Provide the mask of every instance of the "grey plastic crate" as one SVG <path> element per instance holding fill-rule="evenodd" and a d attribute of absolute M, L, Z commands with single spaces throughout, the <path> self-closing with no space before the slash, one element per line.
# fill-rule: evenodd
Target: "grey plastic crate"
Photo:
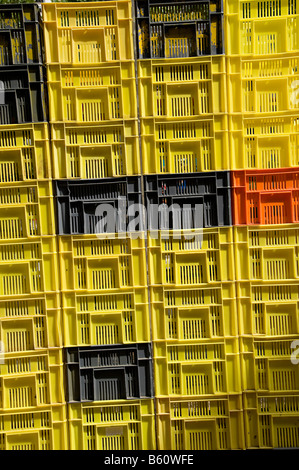
<path fill-rule="evenodd" d="M 128 208 L 134 204 L 141 204 L 142 200 L 141 191 L 141 177 L 133 177 L 108 178 L 93 180 L 80 180 L 76 181 L 60 180 L 56 181 L 54 190 L 56 195 L 57 221 L 58 234 L 84 234 L 107 233 L 107 226 L 102 222 L 102 218 L 97 215 L 97 211 L 101 206 L 105 209 L 106 205 L 114 211 L 115 223 L 112 232 L 117 231 L 126 232 L 130 223 L 135 217 L 135 213 L 131 216 L 128 212 Z M 108 217 L 110 222 L 112 216 Z M 136 229 L 142 229 L 141 226 Z"/>
<path fill-rule="evenodd" d="M 134 399 L 149 398 L 153 397 L 153 384 L 152 361 L 151 346 L 148 342 L 130 345 L 117 345 L 68 348 L 65 351 L 65 358 L 68 389 L 67 398 L 67 402 L 85 402 L 128 399 Z"/>
<path fill-rule="evenodd" d="M 174 0 L 170 1 L 166 0 L 162 2 L 158 0 L 135 0 L 136 15 L 137 43 L 137 54 L 139 59 L 156 58 L 166 58 L 195 57 L 207 55 L 215 55 L 224 53 L 223 25 L 223 0 L 198 0 L 188 1 Z"/>
<path fill-rule="evenodd" d="M 0 66 L 10 66 L 24 64 L 41 64 L 44 62 L 43 57 L 43 46 L 42 25 L 40 9 L 39 5 L 34 3 L 28 4 L 15 3 L 13 4 L 0 4 Z"/>
<path fill-rule="evenodd" d="M 0 67 L 0 125 L 21 124 L 29 122 L 43 122 L 47 121 L 47 97 L 45 79 L 45 70 L 43 66 L 37 65 L 22 65 L 24 66 L 4 67 Z"/>
<path fill-rule="evenodd" d="M 232 215 L 231 198 L 230 175 L 229 171 L 223 171 L 219 172 L 209 172 L 182 174 L 150 175 L 144 177 L 145 196 L 148 219 L 148 229 L 154 229 L 197 228 L 203 228 L 232 225 Z"/>

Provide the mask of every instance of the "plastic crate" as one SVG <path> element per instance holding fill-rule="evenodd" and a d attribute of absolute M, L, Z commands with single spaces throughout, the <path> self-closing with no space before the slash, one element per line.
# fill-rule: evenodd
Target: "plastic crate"
<path fill-rule="evenodd" d="M 227 0 L 225 3 L 225 35 L 226 41 L 225 46 L 226 54 L 231 55 L 239 54 L 246 55 L 271 55 L 288 52 L 294 52 L 299 50 L 298 25 L 298 10 L 296 0 L 271 0 L 267 1 L 249 0 L 245 1 L 241 0 Z"/>
<path fill-rule="evenodd" d="M 149 229 L 189 229 L 231 225 L 230 172 L 213 172 L 203 173 L 188 173 L 183 176 L 180 174 L 164 175 L 152 175 L 144 177 L 144 181 L 145 195 Z"/>
<path fill-rule="evenodd" d="M 181 400 L 166 398 L 157 400 L 157 410 L 158 444 L 159 450 L 191 451 L 196 450 L 223 450 L 244 449 L 244 438 L 242 403 L 242 395 L 224 395 L 223 397 L 204 399 Z"/>
<path fill-rule="evenodd" d="M 294 336 L 299 334 L 298 313 L 299 298 L 298 281 L 289 282 L 269 283 L 263 283 L 245 282 L 237 282 L 237 296 L 239 324 L 239 331 L 241 335 L 252 335 L 257 338 L 262 337 L 269 338 Z"/>
<path fill-rule="evenodd" d="M 18 352 L 36 350 L 40 349 L 62 347 L 62 322 L 60 304 L 60 298 L 58 294 L 46 294 L 40 295 L 31 293 L 29 298 L 17 298 L 10 300 L 5 299 L 0 301 L 0 339 L 3 341 L 4 351 L 9 352 Z"/>
<path fill-rule="evenodd" d="M 238 338 L 225 338 L 207 342 L 201 341 L 194 343 L 187 342 L 178 344 L 172 344 L 172 342 L 154 342 L 153 351 L 153 357 L 155 384 L 155 394 L 157 398 L 168 396 L 171 397 L 200 397 L 215 396 L 230 393 L 241 393 L 241 375 Z"/>
<path fill-rule="evenodd" d="M 111 2 L 91 2 L 87 5 L 78 3 L 50 4 L 42 4 L 43 12 L 46 58 L 46 63 L 51 64 L 57 63 L 78 65 L 99 64 L 105 62 L 134 60 L 134 51 L 132 21 L 132 9 L 130 0 L 118 0 Z"/>
<path fill-rule="evenodd" d="M 233 231 L 231 227 L 225 228 L 205 229 L 179 235 L 174 230 L 167 234 L 167 238 L 163 239 L 165 235 L 163 231 L 159 231 L 158 238 L 153 238 L 150 233 L 148 239 L 149 275 L 149 281 L 151 285 L 159 285 L 169 286 L 173 285 L 180 286 L 184 285 L 195 286 L 202 284 L 209 284 L 224 281 L 234 281 Z"/>
<path fill-rule="evenodd" d="M 58 291 L 57 266 L 58 263 L 56 241 L 55 237 L 41 239 L 37 239 L 33 242 L 24 242 L 15 243 L 0 242 L 0 261 L 1 265 L 0 282 L 0 298 L 42 292 Z"/>
<path fill-rule="evenodd" d="M 299 382 L 299 367 L 291 361 L 293 352 L 292 345 L 294 340 L 298 340 L 298 335 L 292 338 L 283 338 L 276 339 L 244 337 L 240 337 L 240 355 L 242 375 L 242 383 L 243 391 L 251 391 L 286 392 L 298 392 Z"/>
<path fill-rule="evenodd" d="M 150 289 L 151 297 L 152 333 L 153 340 L 162 340 L 177 344 L 188 341 L 193 344 L 194 341 L 205 340 L 215 340 L 221 337 L 233 337 L 238 335 L 238 329 L 235 287 L 234 283 L 219 283 L 212 286 L 197 288 L 189 286 L 183 289 L 172 287 L 153 287 Z"/>
<path fill-rule="evenodd" d="M 55 234 L 55 225 L 52 181 L 43 181 L 45 182 L 31 183 L 13 184 L 0 186 L 0 238 L 3 240 L 31 239 L 31 238 Z"/>
<path fill-rule="evenodd" d="M 246 441 L 246 446 L 248 449 L 255 448 L 299 448 L 299 420 L 298 416 L 299 408 L 299 397 L 298 392 L 295 394 L 268 394 L 252 392 L 243 394 L 244 410 L 244 421 Z"/>
<path fill-rule="evenodd" d="M 139 95 L 140 113 L 142 117 L 149 117 L 173 119 L 184 118 L 192 119 L 196 118 L 201 119 L 203 115 L 211 115 L 218 113 L 227 112 L 226 93 L 226 66 L 224 57 L 212 57 L 203 59 L 157 60 L 138 61 Z"/>
<path fill-rule="evenodd" d="M 5 353 L 4 357 L 5 361 L 0 367 L 0 407 L 1 411 L 17 409 L 32 411 L 38 407 L 53 404 L 61 404 L 65 403 L 65 398 L 63 368 L 63 349 L 46 350 L 22 353 Z"/>
<path fill-rule="evenodd" d="M 27 124 L 29 125 L 6 126 L 1 126 L 0 131 L 0 180 L 1 186 L 5 183 L 23 182 L 27 181 L 49 179 L 52 175 L 51 168 L 48 126 L 45 124 Z"/>
<path fill-rule="evenodd" d="M 87 122 L 98 122 L 123 119 L 137 118 L 137 104 L 134 61 L 130 61 L 113 66 L 104 64 L 100 67 L 70 67 L 59 65 L 48 65 L 47 70 L 49 97 L 50 109 L 49 107 L 50 122 L 56 123 L 60 121 L 68 122 L 73 121 L 82 123 Z"/>
<path fill-rule="evenodd" d="M 43 37 L 41 28 L 42 24 L 39 7 L 35 4 L 27 5 L 22 4 L 6 5 L 0 4 L 0 66 L 38 63 L 43 64 Z"/>
<path fill-rule="evenodd" d="M 10 413 L 0 414 L 0 451 L 8 450 L 17 451 L 15 450 L 27 451 L 31 450 L 35 451 L 44 450 L 68 450 L 67 431 L 66 405 L 59 405 L 55 406 L 45 407 L 28 412 Z"/>
<path fill-rule="evenodd" d="M 222 0 L 196 0 L 185 2 L 166 1 L 162 2 L 158 0 L 136 0 L 136 17 L 137 55 L 138 59 L 147 58 L 169 58 L 196 57 L 204 55 L 219 54 L 223 54 L 224 50 L 223 37 L 223 4 Z"/>
<path fill-rule="evenodd" d="M 59 253 L 61 273 L 61 290 L 92 291 L 105 291 L 109 293 L 123 289 L 145 287 L 147 284 L 147 276 L 145 256 L 145 240 L 141 238 L 135 239 L 128 237 L 121 239 L 109 239 L 98 236 L 85 236 L 83 237 L 59 237 Z"/>
<path fill-rule="evenodd" d="M 154 400 L 138 400 L 134 401 L 119 401 L 113 404 L 105 403 L 89 405 L 87 404 L 68 404 L 68 421 L 70 444 L 70 450 L 86 450 L 90 451 L 95 450 L 106 451 L 117 450 L 121 451 L 136 450 L 152 450 L 156 449 L 155 436 L 154 405 Z"/>
<path fill-rule="evenodd" d="M 297 280 L 299 276 L 299 225 L 297 224 L 286 225 L 243 227 L 234 227 L 235 251 L 235 256 L 236 280 L 244 280 L 270 282 L 276 281 L 280 284 L 287 281 Z"/>
<path fill-rule="evenodd" d="M 268 170 L 256 170 L 234 171 L 231 176 L 232 196 L 233 225 L 249 225 L 260 224 L 264 225 L 277 224 L 286 224 L 299 222 L 299 167 L 295 168 L 278 169 Z"/>
<path fill-rule="evenodd" d="M 0 67 L 0 84 L 2 85 L 0 111 L 0 125 L 20 124 L 30 122 L 41 122 L 47 120 L 47 109 L 46 92 L 44 80 L 44 70 L 42 66 L 36 65 L 27 65 L 23 66 L 15 66 L 14 68 Z"/>
<path fill-rule="evenodd" d="M 299 58 L 296 56 L 278 56 L 272 57 L 271 56 L 261 59 L 247 60 L 243 57 L 233 58 L 229 58 L 227 63 L 228 77 L 227 75 L 228 91 L 228 112 L 233 113 L 254 114 L 263 114 L 273 116 L 289 112 L 298 111 L 299 103 L 297 89 L 299 74 Z"/>
<path fill-rule="evenodd" d="M 159 119 L 141 119 L 141 141 L 143 170 L 144 174 L 161 174 L 168 173 L 175 174 L 192 173 L 216 170 L 226 170 L 230 169 L 230 154 L 228 150 L 228 129 L 227 116 L 224 115 L 220 116 L 215 116 L 204 119 L 200 118 L 195 120 L 179 120 L 161 122 Z"/>
<path fill-rule="evenodd" d="M 68 385 L 68 402 L 81 402 L 106 401 L 127 399 L 149 398 L 153 397 L 153 382 L 151 348 L 151 343 L 142 343 L 140 344 L 84 347 L 72 348 L 67 348 L 65 361 Z"/>
<path fill-rule="evenodd" d="M 229 118 L 230 157 L 231 169 L 235 170 L 254 169 L 271 169 L 293 167 L 299 167 L 299 121 L 298 117 L 290 115 L 277 117 L 273 116 L 247 118 L 243 115 L 234 115 Z"/>
<path fill-rule="evenodd" d="M 134 288 L 119 292 L 89 293 L 81 294 L 77 292 L 62 292 L 62 299 L 64 330 L 64 346 L 68 347 L 73 346 L 121 344 L 128 344 L 135 343 L 150 342 L 150 328 L 148 306 L 148 293 L 146 288 Z"/>
<path fill-rule="evenodd" d="M 137 120 L 129 120 L 111 124 L 77 125 L 61 123 L 51 125 L 52 168 L 55 179 L 92 179 L 135 175 L 140 174 L 140 166 L 138 132 L 138 124 Z"/>
<path fill-rule="evenodd" d="M 141 178 L 132 176 L 121 178 L 108 178 L 97 180 L 63 181 L 56 181 L 55 186 L 57 217 L 57 232 L 59 235 L 90 234 L 111 233 L 113 235 L 117 232 L 126 232 L 135 218 L 135 214 L 128 214 L 128 208 L 132 205 L 141 205 Z M 109 215 L 106 222 L 104 215 L 109 209 Z M 139 230 L 143 227 L 140 222 Z M 104 211 L 101 215 L 101 206 Z"/>

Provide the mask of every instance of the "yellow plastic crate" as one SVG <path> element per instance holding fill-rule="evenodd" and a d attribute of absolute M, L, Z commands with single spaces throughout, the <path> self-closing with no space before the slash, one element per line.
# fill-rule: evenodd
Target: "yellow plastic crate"
<path fill-rule="evenodd" d="M 157 400 L 157 424 L 158 446 L 159 450 L 193 451 L 194 450 L 223 450 L 244 449 L 244 442 L 245 440 L 243 422 L 242 399 L 242 395 L 225 395 L 221 397 L 205 399 L 180 400 L 167 398 Z"/>
<path fill-rule="evenodd" d="M 265 0 L 261 1 L 257 0 L 228 0 L 224 2 L 225 14 L 225 48 L 226 54 L 231 55 L 239 54 L 246 55 L 269 55 L 287 52 L 294 52 L 299 50 L 299 42 L 298 31 L 299 21 L 296 0 Z"/>
<path fill-rule="evenodd" d="M 109 2 L 91 2 L 87 4 L 69 3 L 42 4 L 43 14 L 46 58 L 46 63 L 54 63 L 80 65 L 96 64 L 121 60 L 134 60 L 134 52 L 131 2 L 127 0 Z"/>
<path fill-rule="evenodd" d="M 243 394 L 244 412 L 244 419 L 246 442 L 247 449 L 254 448 L 298 448 L 299 444 L 299 420 L 298 416 L 299 410 L 299 393 L 293 394 L 269 394 L 251 392 Z"/>
<path fill-rule="evenodd" d="M 155 375 L 155 393 L 158 398 L 165 396 L 174 397 L 216 396 L 231 393 L 241 393 L 241 382 L 239 349 L 238 338 L 223 339 L 206 341 L 198 341 L 194 343 L 187 342 L 173 345 L 171 342 L 154 342 L 153 347 L 153 359 Z"/>
<path fill-rule="evenodd" d="M 232 170 L 243 169 L 270 169 L 291 167 L 295 167 L 299 166 L 299 118 L 295 115 L 279 115 L 281 116 L 270 115 L 260 118 L 258 117 L 250 118 L 244 114 L 230 116 L 229 121 L 230 161 Z"/>
<path fill-rule="evenodd" d="M 169 238 L 163 239 L 164 233 L 159 230 L 158 239 L 153 238 L 150 234 L 148 238 L 149 254 L 149 280 L 151 285 L 181 286 L 186 285 L 196 286 L 220 282 L 221 281 L 234 281 L 233 234 L 231 227 L 219 227 L 221 228 L 204 229 L 191 232 L 186 232 L 186 236 L 177 234 L 175 231 L 171 231 Z"/>
<path fill-rule="evenodd" d="M 236 280 L 267 281 L 276 281 L 282 283 L 298 279 L 299 275 L 299 224 L 235 227 L 234 228 L 236 271 Z"/>
<path fill-rule="evenodd" d="M 222 337 L 238 336 L 238 324 L 235 283 L 219 283 L 214 286 L 198 288 L 188 287 L 184 289 L 164 287 L 151 287 L 151 297 L 152 332 L 153 340 L 166 340 L 175 344 L 188 341 L 192 342 L 200 340 L 218 339 Z"/>
<path fill-rule="evenodd" d="M 256 337 L 269 337 L 269 338 L 293 336 L 299 334 L 298 311 L 299 313 L 299 298 L 298 281 L 273 283 L 265 283 L 244 281 L 236 283 L 239 326 L 239 333 L 242 335 L 253 335 Z"/>
<path fill-rule="evenodd" d="M 170 59 L 158 59 L 154 60 L 138 61 L 138 73 L 140 100 L 139 104 L 141 117 L 172 118 L 172 119 L 183 118 L 202 117 L 202 115 L 214 114 L 227 112 L 226 94 L 226 65 L 224 57 L 211 56 L 208 58 L 198 58 L 195 60 L 190 58 Z"/>
<path fill-rule="evenodd" d="M 94 179 L 127 175 L 135 175 L 140 174 L 140 166 L 138 132 L 138 124 L 137 120 L 131 120 L 110 124 L 112 123 L 90 125 L 84 124 L 72 124 L 60 123 L 51 125 L 51 132 L 52 162 L 53 174 L 56 179 L 71 179 L 75 178 L 86 179 Z"/>
<path fill-rule="evenodd" d="M 141 119 L 141 142 L 143 166 L 143 170 L 145 174 L 177 173 L 191 173 L 218 170 L 226 170 L 230 169 L 230 154 L 228 148 L 228 121 L 226 115 L 210 116 L 205 119 L 200 118 L 179 119 L 163 121 L 158 118 L 154 119 L 150 118 Z"/>
<path fill-rule="evenodd" d="M 31 450 L 68 450 L 66 405 L 57 405 L 55 406 L 45 407 L 27 412 L 15 413 L 8 412 L 4 414 L 0 414 L 0 450 L 20 450 L 24 451 Z"/>
<path fill-rule="evenodd" d="M 50 122 L 56 123 L 60 121 L 68 122 L 73 121 L 83 123 L 85 122 L 114 121 L 121 119 L 137 118 L 137 106 L 135 72 L 134 62 L 130 61 L 113 66 L 109 65 L 104 65 L 95 67 L 74 67 L 59 65 L 50 65 L 47 67 L 49 102 L 49 110 Z"/>
<path fill-rule="evenodd" d="M 148 293 L 146 288 L 132 288 L 125 291 L 101 294 L 102 293 L 93 294 L 87 293 L 83 295 L 77 292 L 62 293 L 63 318 L 64 326 L 64 347 L 74 346 L 120 344 L 150 342 L 150 328 L 148 304 Z"/>
<path fill-rule="evenodd" d="M 227 78 L 228 88 L 228 112 L 233 113 L 242 113 L 246 115 L 264 114 L 271 117 L 288 112 L 298 111 L 299 103 L 297 89 L 299 74 L 299 57 L 283 55 L 283 56 L 268 57 L 261 59 L 253 59 L 247 60 L 243 57 L 233 58 L 228 58 L 228 74 Z"/>
<path fill-rule="evenodd" d="M 4 185 L 0 185 L 0 239 L 10 241 L 19 239 L 44 236 L 49 235 L 55 235 L 56 232 L 55 227 L 52 181 L 41 181 L 37 183 L 27 183 Z"/>
<path fill-rule="evenodd" d="M 0 261 L 1 265 L 0 280 L 0 297 L 16 296 L 20 295 L 54 291 L 58 291 L 57 265 L 58 261 L 57 256 L 57 248 L 56 237 L 49 237 L 45 238 L 36 238 L 34 241 L 14 242 L 7 244 L 7 242 L 0 242 Z"/>
<path fill-rule="evenodd" d="M 4 298 L 0 303 L 0 339 L 3 343 L 5 352 L 18 352 L 35 350 L 47 348 L 53 348 L 62 347 L 62 321 L 60 303 L 60 295 L 56 294 L 31 294 L 27 297 L 8 299 Z"/>
<path fill-rule="evenodd" d="M 123 401 L 108 403 L 107 402 L 95 404 L 68 404 L 68 420 L 70 443 L 70 450 L 99 450 L 103 451 L 124 450 L 156 450 L 155 435 L 154 406 L 154 400 Z"/>
<path fill-rule="evenodd" d="M 0 411 L 19 409 L 33 411 L 34 408 L 48 405 L 65 403 L 65 392 L 63 366 L 63 349 L 49 349 L 40 351 L 21 353 L 4 353 L 4 364 L 0 364 Z"/>
<path fill-rule="evenodd" d="M 292 338 L 268 339 L 269 338 L 255 339 L 251 337 L 240 337 L 240 344 L 241 363 L 242 377 L 242 385 L 243 391 L 291 392 L 298 392 L 299 388 L 299 367 L 290 360 L 293 352 L 291 347 L 294 340 L 298 340 L 298 335 Z"/>
<path fill-rule="evenodd" d="M 0 131 L 0 184 L 5 183 L 24 182 L 26 181 L 47 179 L 52 177 L 51 169 L 48 124 L 27 124 L 21 125 L 1 126 Z"/>
<path fill-rule="evenodd" d="M 147 282 L 147 275 L 145 259 L 145 240 L 141 238 L 134 239 L 129 236 L 122 239 L 117 238 L 113 239 L 98 235 L 64 236 L 58 238 L 61 276 L 61 288 L 63 291 L 72 290 L 87 292 L 93 291 L 108 292 L 106 293 L 118 292 L 123 289 L 145 287 Z"/>

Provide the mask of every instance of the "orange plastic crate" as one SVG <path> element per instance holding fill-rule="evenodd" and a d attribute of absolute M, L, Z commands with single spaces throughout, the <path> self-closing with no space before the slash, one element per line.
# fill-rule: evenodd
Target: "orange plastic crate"
<path fill-rule="evenodd" d="M 254 170 L 236 171 L 232 172 L 232 201 L 233 225 L 272 224 L 283 224 L 299 222 L 299 168 L 292 169 Z"/>

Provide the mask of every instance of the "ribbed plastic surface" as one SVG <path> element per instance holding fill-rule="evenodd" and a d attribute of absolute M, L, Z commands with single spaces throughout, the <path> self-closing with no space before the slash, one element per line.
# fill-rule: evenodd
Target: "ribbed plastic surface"
<path fill-rule="evenodd" d="M 53 157 L 52 161 L 53 174 L 56 179 L 92 179 L 123 176 L 140 174 L 140 167 L 138 137 L 138 125 L 137 120 L 130 120 L 117 122 L 101 124 L 78 124 L 60 123 L 51 125 L 51 144 Z"/>
<path fill-rule="evenodd" d="M 0 187 L 0 239 L 7 240 L 30 239 L 34 237 L 38 237 L 55 234 L 55 224 L 53 194 L 52 182 L 48 180 L 43 182 L 29 183 L 2 185 Z"/>
<path fill-rule="evenodd" d="M 266 225 L 294 223 L 299 222 L 299 186 L 298 181 L 299 167 L 293 169 L 289 168 L 270 170 L 251 170 L 232 172 L 231 178 L 232 192 L 233 221 L 234 225 L 245 225 L 262 224 Z"/>
<path fill-rule="evenodd" d="M 94 450 L 109 451 L 117 450 L 121 451 L 136 450 L 152 450 L 156 449 L 154 408 L 154 400 L 123 400 L 112 403 L 88 404 L 69 404 L 68 407 L 69 418 L 68 422 L 70 441 L 70 450 Z"/>
<path fill-rule="evenodd" d="M 47 112 L 47 99 L 45 85 L 45 70 L 43 66 L 35 65 L 26 65 L 22 66 L 0 67 L 0 82 L 4 91 L 4 96 L 1 100 L 0 109 L 0 124 L 3 125 L 17 124 L 46 121 L 48 119 Z"/>
<path fill-rule="evenodd" d="M 68 450 L 67 426 L 66 409 L 66 405 L 52 405 L 54 406 L 40 407 L 38 410 L 11 412 L 0 414 L 0 450 L 6 450 L 36 451 L 43 450 Z"/>
<path fill-rule="evenodd" d="M 299 239 L 298 224 L 283 226 L 285 225 L 281 225 L 257 227 L 235 227 L 234 230 L 236 243 L 235 247 L 236 263 L 236 279 L 239 280 L 261 281 L 273 284 L 273 280 L 280 284 L 284 282 L 290 284 L 298 279 L 298 247 Z"/>
<path fill-rule="evenodd" d="M 207 229 L 201 231 L 187 232 L 181 234 L 171 231 L 168 238 L 164 238 L 167 234 L 160 231 L 158 239 L 154 238 L 154 233 L 149 235 L 148 239 L 149 253 L 149 280 L 151 285 L 161 285 L 169 287 L 174 286 L 190 286 L 198 287 L 199 284 L 205 287 L 218 282 L 229 281 L 234 281 L 233 233 L 231 228 L 226 228 Z"/>
<path fill-rule="evenodd" d="M 5 353 L 5 363 L 0 366 L 0 381 L 1 385 L 0 402 L 0 411 L 13 410 L 17 410 L 22 412 L 29 411 L 36 411 L 36 407 L 55 404 L 61 404 L 65 403 L 65 389 L 63 369 L 63 349 L 45 349 L 41 351 L 13 353 Z"/>
<path fill-rule="evenodd" d="M 246 448 L 298 448 L 299 442 L 298 423 L 299 401 L 299 397 L 298 393 L 271 393 L 265 393 L 252 392 L 243 394 L 244 412 L 244 419 L 246 442 Z"/>
<path fill-rule="evenodd" d="M 255 0 L 228 0 L 224 3 L 225 7 L 225 48 L 228 55 L 242 54 L 243 55 L 272 55 L 288 52 L 295 52 L 299 50 L 298 33 L 298 9 L 296 0 L 265 0 L 261 1 Z"/>
<path fill-rule="evenodd" d="M 11 299 L 3 298 L 0 302 L 1 334 L 0 335 L 6 352 L 18 352 L 43 349 L 48 348 L 63 347 L 61 326 L 62 324 L 59 293 L 51 294 L 33 294 L 20 298 L 18 295 Z M 55 275 L 56 271 L 51 274 Z"/>
<path fill-rule="evenodd" d="M 186 342 L 174 345 L 172 342 L 154 342 L 153 357 L 154 361 L 155 383 L 155 391 L 156 397 L 174 397 L 179 398 L 195 397 L 202 396 L 204 399 L 211 395 L 216 396 L 231 393 L 242 393 L 239 349 L 238 338 L 227 338 L 218 340 L 208 341 Z"/>
<path fill-rule="evenodd" d="M 166 340 L 178 344 L 188 341 L 191 342 L 202 340 L 216 339 L 220 337 L 229 337 L 238 335 L 237 309 L 235 294 L 235 284 L 233 283 L 218 283 L 208 286 L 164 286 L 151 288 L 152 331 L 154 340 Z"/>
<path fill-rule="evenodd" d="M 37 63 L 43 64 L 43 48 L 42 41 L 41 18 L 38 6 L 33 4 L 29 5 L 15 4 L 13 6 L 0 4 L 0 66 Z"/>
<path fill-rule="evenodd" d="M 298 137 L 299 121 L 296 115 L 277 115 L 269 114 L 263 117 L 257 117 L 251 118 L 243 113 L 242 115 L 234 114 L 229 119 L 229 124 L 230 130 L 229 134 L 230 144 L 230 162 L 232 170 L 257 169 L 261 170 L 294 167 L 299 167 L 299 142 Z"/>
<path fill-rule="evenodd" d="M 242 396 L 240 395 L 224 395 L 218 398 L 200 399 L 198 398 L 190 400 L 186 399 L 176 399 L 166 398 L 157 400 L 158 449 L 163 450 L 190 451 L 195 450 L 219 450 L 244 449 L 244 437 L 242 402 Z"/>
<path fill-rule="evenodd" d="M 135 0 L 137 18 L 136 26 L 138 58 L 163 58 L 194 57 L 198 56 L 223 53 L 223 5 L 222 0 L 210 1 L 197 0 L 180 3 L 175 1 L 169 2 L 162 2 L 155 0 Z"/>
<path fill-rule="evenodd" d="M 46 57 L 46 64 L 53 64 L 57 63 L 79 65 L 98 64 L 104 62 L 113 62 L 121 60 L 130 60 L 134 59 L 132 35 L 132 13 L 130 0 L 120 0 L 122 1 L 107 2 L 73 3 L 65 3 L 43 4 L 43 11 Z"/>
<path fill-rule="evenodd" d="M 7 183 L 22 182 L 34 180 L 41 180 L 51 178 L 52 173 L 51 171 L 50 152 L 48 128 L 46 124 L 25 124 L 27 125 L 7 126 L 0 126 L 0 183 Z"/>
<path fill-rule="evenodd" d="M 66 355 L 65 360 L 68 385 L 67 402 L 74 402 L 78 401 L 82 402 L 105 401 L 142 398 L 151 398 L 153 394 L 152 353 L 151 343 L 142 343 L 140 344 L 82 347 L 80 348 L 69 348 L 65 350 Z"/>
<path fill-rule="evenodd" d="M 85 234 L 114 233 L 119 231 L 126 232 L 130 223 L 134 221 L 135 217 L 135 211 L 129 212 L 128 209 L 132 204 L 141 205 L 141 181 L 140 177 L 124 177 L 122 178 L 73 181 L 55 181 L 55 187 L 57 214 L 57 233 L 61 235 L 66 234 Z M 110 210 L 108 220 L 103 216 Z"/>
<path fill-rule="evenodd" d="M 56 123 L 60 121 L 69 122 L 94 122 L 136 118 L 137 114 L 136 90 L 134 62 L 130 61 L 111 66 L 95 64 L 96 66 L 74 67 L 59 65 L 49 65 L 47 69 L 50 109 L 49 108 L 50 122 Z"/>
<path fill-rule="evenodd" d="M 165 175 L 152 175 L 144 177 L 145 196 L 148 216 L 148 227 L 151 229 L 179 229 L 183 228 L 187 229 L 231 225 L 231 213 L 230 172 L 210 172 L 208 173 L 191 173 L 183 175 L 179 174 Z M 157 208 L 159 205 L 159 212 Z"/>

